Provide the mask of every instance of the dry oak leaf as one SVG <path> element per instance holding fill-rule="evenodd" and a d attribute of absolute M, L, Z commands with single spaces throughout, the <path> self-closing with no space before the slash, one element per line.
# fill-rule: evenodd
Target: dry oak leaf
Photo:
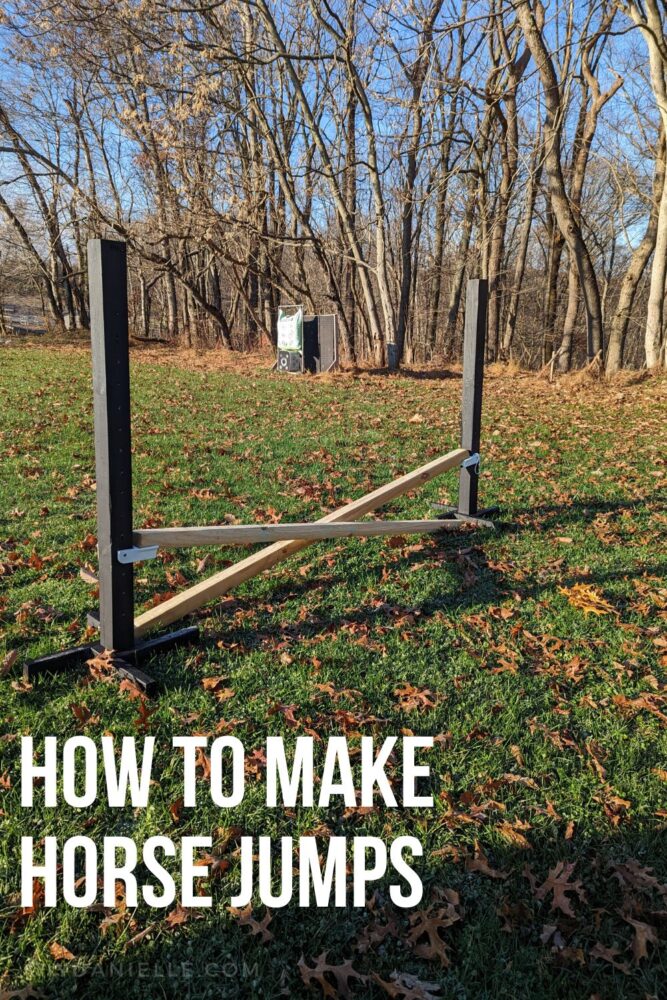
<path fill-rule="evenodd" d="M 202 680 L 202 686 L 204 690 L 213 694 L 217 701 L 224 701 L 233 697 L 235 693 L 234 690 L 225 686 L 227 678 L 219 676 L 220 677 L 207 677 Z"/>
<path fill-rule="evenodd" d="M 662 884 L 653 873 L 653 868 L 644 867 L 635 859 L 631 858 L 623 863 L 618 863 L 611 866 L 614 873 L 622 888 L 631 888 L 648 892 L 655 889 L 663 898 L 667 898 L 667 884 Z"/>
<path fill-rule="evenodd" d="M 129 915 L 123 902 L 122 908 L 106 916 L 101 922 L 98 929 L 103 936 L 105 934 L 113 928 L 119 929 L 118 925 L 126 921 Z"/>
<path fill-rule="evenodd" d="M 619 911 L 624 921 L 633 928 L 634 934 L 631 946 L 634 960 L 637 964 L 643 959 L 648 958 L 648 950 L 647 946 L 649 943 L 654 945 L 658 944 L 658 935 L 656 930 L 652 925 L 632 918 Z"/>
<path fill-rule="evenodd" d="M 593 796 L 594 801 L 601 803 L 604 812 L 607 818 L 613 826 L 618 826 L 632 804 L 629 800 L 626 800 L 614 794 L 611 788 L 606 784 L 602 790 L 602 795 Z"/>
<path fill-rule="evenodd" d="M 307 987 L 320 986 L 323 997 L 338 998 L 352 998 L 351 981 L 355 980 L 364 984 L 368 982 L 368 977 L 356 971 L 350 961 L 337 965 L 333 965 L 327 962 L 326 951 L 313 959 L 315 966 L 310 966 L 303 955 L 299 961 L 298 966 L 302 980 Z"/>
<path fill-rule="evenodd" d="M 406 973 L 401 973 L 393 971 L 389 981 L 384 980 L 374 972 L 371 979 L 382 988 L 386 995 L 397 1000 L 439 1000 L 442 988 L 440 984 L 419 980 L 416 976 Z"/>
<path fill-rule="evenodd" d="M 108 682 L 115 676 L 115 665 L 119 659 L 113 650 L 106 649 L 89 658 L 86 662 L 90 676 L 95 680 Z"/>
<path fill-rule="evenodd" d="M 256 748 L 250 753 L 246 755 L 244 766 L 244 770 L 246 774 L 255 774 L 256 780 L 260 780 L 261 772 L 266 768 L 267 763 L 267 759 L 264 751 L 260 748 Z"/>
<path fill-rule="evenodd" d="M 95 724 L 100 721 L 99 716 L 94 716 L 85 703 L 71 703 L 69 707 L 75 719 L 81 728 L 85 728 L 89 724 Z"/>
<path fill-rule="evenodd" d="M 490 878 L 498 880 L 503 880 L 507 878 L 509 873 L 501 870 L 493 869 L 489 864 L 488 860 L 478 842 L 476 840 L 473 857 L 467 857 L 465 863 L 465 869 L 469 872 L 478 872 Z"/>
<path fill-rule="evenodd" d="M 295 717 L 294 712 L 298 707 L 297 703 L 289 704 L 276 703 L 273 707 L 269 709 L 267 714 L 270 716 L 277 714 L 281 714 L 285 725 L 289 728 L 298 728 L 301 724 L 299 720 Z"/>
<path fill-rule="evenodd" d="M 172 802 L 169 807 L 169 812 L 174 823 L 175 824 L 179 824 L 184 804 L 183 796 Z"/>
<path fill-rule="evenodd" d="M 200 776 L 202 780 L 207 781 L 210 779 L 211 773 L 211 763 L 210 758 L 204 751 L 202 747 L 197 747 L 196 752 L 195 766 L 200 769 Z"/>
<path fill-rule="evenodd" d="M 145 736 L 148 732 L 149 726 L 149 721 L 154 713 L 158 710 L 156 707 L 150 707 L 145 700 L 142 699 L 139 703 L 137 714 L 134 721 L 134 725 L 138 733 Z"/>
<path fill-rule="evenodd" d="M 557 909 L 567 916 L 572 917 L 576 916 L 567 893 L 575 894 L 581 901 L 585 901 L 586 897 L 582 884 L 580 880 L 570 882 L 569 879 L 575 867 L 575 863 L 562 861 L 549 871 L 547 878 L 544 883 L 535 889 L 535 899 L 544 900 L 549 893 L 553 893 L 553 898 L 551 904 L 551 909 Z"/>
<path fill-rule="evenodd" d="M 174 928 L 187 922 L 191 919 L 192 911 L 183 907 L 179 902 L 167 915 L 164 922 L 167 927 Z"/>
<path fill-rule="evenodd" d="M 21 694 L 27 693 L 33 690 L 33 684 L 29 682 L 22 678 L 23 679 L 15 680 L 11 681 L 11 688 L 18 693 Z"/>
<path fill-rule="evenodd" d="M 518 821 L 511 822 L 509 821 L 504 821 L 493 827 L 505 841 L 522 850 L 532 850 L 532 845 L 524 835 L 517 829 Z M 527 824 L 525 828 L 531 828 Z"/>
<path fill-rule="evenodd" d="M 406 683 L 394 690 L 394 695 L 398 701 L 397 710 L 410 711 L 417 709 L 430 709 L 436 707 L 436 697 L 432 691 L 427 688 L 419 689 L 410 684 Z"/>
<path fill-rule="evenodd" d="M 409 917 L 410 929 L 407 939 L 415 955 L 428 961 L 439 961 L 440 965 L 445 968 L 450 965 L 448 954 L 450 948 L 443 935 L 446 930 L 462 918 L 457 911 L 459 899 L 458 894 L 450 890 L 445 890 L 445 894 L 448 899 L 446 907 L 441 907 L 428 911 L 418 910 Z"/>
<path fill-rule="evenodd" d="M 228 859 L 221 857 L 219 853 L 204 852 L 199 855 L 195 865 L 209 868 L 209 878 L 221 877 L 231 866 L 231 862 Z"/>
<path fill-rule="evenodd" d="M 39 910 L 43 907 L 45 899 L 45 888 L 43 882 L 37 879 L 33 879 L 33 890 L 32 905 L 25 907 L 20 907 L 10 915 L 9 922 L 9 929 L 11 934 L 19 933 L 26 921 L 35 916 Z"/>
<path fill-rule="evenodd" d="M 570 587 L 559 587 L 559 592 L 564 595 L 572 606 L 582 611 L 586 614 L 590 613 L 599 615 L 612 614 L 618 614 L 615 608 L 608 602 L 590 585 L 578 583 Z"/>
<path fill-rule="evenodd" d="M 131 681 L 126 678 L 121 681 L 118 692 L 127 694 L 130 700 L 143 699 L 145 696 L 141 689 Z"/>
<path fill-rule="evenodd" d="M 620 950 L 616 948 L 607 948 L 598 941 L 589 952 L 589 958 L 594 959 L 599 959 L 608 963 L 627 976 L 631 972 L 628 962 L 619 962 L 616 957 L 620 954 Z"/>
<path fill-rule="evenodd" d="M 0 677 L 4 677 L 8 674 L 18 657 L 18 650 L 10 650 L 4 657 L 0 665 Z"/>
<path fill-rule="evenodd" d="M 371 948 L 383 943 L 387 937 L 399 938 L 400 929 L 399 925 L 393 917 L 388 917 L 388 922 L 384 924 L 380 923 L 375 919 L 362 930 L 355 940 L 355 951 L 359 954 L 364 954 Z"/>
<path fill-rule="evenodd" d="M 71 961 L 75 959 L 73 953 L 66 948 L 55 941 L 49 945 L 49 951 L 52 957 L 57 961 Z"/>
<path fill-rule="evenodd" d="M 260 922 L 252 914 L 252 905 L 249 903 L 242 909 L 231 906 L 228 907 L 228 912 L 234 917 L 238 919 L 240 925 L 249 927 L 254 937 L 258 935 L 263 943 L 272 940 L 274 936 L 272 932 L 267 929 L 272 920 L 272 915 L 268 909 Z"/>
<path fill-rule="evenodd" d="M 565 940 L 557 925 L 544 924 L 540 936 L 540 942 L 545 945 L 550 945 L 553 952 L 564 950 L 565 945 Z"/>
<path fill-rule="evenodd" d="M 501 917 L 503 921 L 501 931 L 505 933 L 512 933 L 518 928 L 532 923 L 532 912 L 526 903 L 520 900 L 516 902 L 512 902 L 506 897 L 502 900 L 502 904 L 496 911 L 497 915 Z"/>
<path fill-rule="evenodd" d="M 648 693 L 644 693 L 633 699 L 631 699 L 622 694 L 614 695 L 612 699 L 615 705 L 621 710 L 622 714 L 626 714 L 632 716 L 642 710 L 646 710 L 651 714 L 660 719 L 663 723 L 667 724 L 667 716 L 658 707 L 659 704 L 663 704 L 664 698 Z"/>

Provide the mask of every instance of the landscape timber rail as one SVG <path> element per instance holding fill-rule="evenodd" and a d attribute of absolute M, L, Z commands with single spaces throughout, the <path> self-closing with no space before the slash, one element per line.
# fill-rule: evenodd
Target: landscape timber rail
<path fill-rule="evenodd" d="M 461 526 L 461 522 L 453 521 L 420 519 L 391 521 L 381 520 L 358 522 L 349 521 L 322 523 L 315 522 L 289 523 L 275 523 L 263 525 L 244 525 L 230 524 L 195 527 L 179 527 L 135 530 L 133 534 L 135 546 L 140 547 L 156 546 L 165 549 L 211 545 L 222 546 L 242 546 L 277 542 L 294 539 L 312 542 L 347 537 L 370 537 L 392 535 L 422 534 L 457 529 Z"/>
<path fill-rule="evenodd" d="M 67 670 L 103 653 L 119 675 L 129 678 L 148 694 L 155 690 L 156 683 L 138 665 L 158 653 L 197 637 L 198 627 L 189 626 L 147 639 L 147 634 L 182 618 L 319 540 L 352 536 L 405 535 L 457 530 L 471 524 L 494 527 L 477 508 L 484 348 L 487 306 L 487 283 L 479 278 L 468 281 L 465 319 L 461 446 L 337 509 L 312 523 L 256 525 L 220 525 L 137 529 L 133 527 L 129 355 L 126 245 L 119 241 L 93 239 L 88 244 L 96 476 L 99 615 L 88 615 L 89 623 L 100 629 L 99 641 L 45 656 L 25 664 L 24 677 L 31 683 L 40 672 Z M 156 557 L 159 548 L 211 545 L 250 545 L 267 541 L 272 543 L 134 618 L 134 563 Z M 432 520 L 359 521 L 384 505 L 454 468 L 460 468 L 458 507 L 446 509 L 448 516 Z"/>

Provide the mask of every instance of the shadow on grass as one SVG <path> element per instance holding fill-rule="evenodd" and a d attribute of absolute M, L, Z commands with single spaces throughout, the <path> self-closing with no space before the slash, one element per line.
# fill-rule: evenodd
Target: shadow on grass
<path fill-rule="evenodd" d="M 370 887 L 367 908 L 300 908 L 296 899 L 272 914 L 265 933 L 230 916 L 226 907 L 238 888 L 238 875 L 217 880 L 210 886 L 214 908 L 197 911 L 184 923 L 170 929 L 161 911 L 142 909 L 112 927 L 105 936 L 93 927 L 77 943 L 78 963 L 55 963 L 32 984 L 50 998 L 72 997 L 135 1000 L 158 997 L 188 1000 L 285 997 L 428 998 L 468 997 L 507 1000 L 532 996 L 546 1000 L 597 997 L 631 1000 L 663 996 L 667 887 L 667 849 L 657 821 L 651 829 L 629 822 L 606 834 L 568 839 L 561 836 L 535 837 L 531 851 L 499 844 L 491 829 L 480 823 L 472 835 L 459 839 L 449 858 L 429 854 L 427 825 L 420 825 L 425 861 L 417 863 L 425 891 L 420 906 L 401 911 L 388 900 L 388 880 Z M 350 961 L 359 978 L 344 984 L 328 976 L 329 990 L 325 995 L 315 980 L 310 991 L 301 978 L 299 963 L 304 955 L 312 967 L 323 952 L 333 967 Z M 389 992 L 373 981 L 373 973 L 388 983 L 395 970 L 435 985 L 426 992 Z M 423 937 L 415 931 L 424 912 L 435 921 Z M 326 820 L 338 833 L 356 834 L 337 817 Z M 254 917 L 260 922 L 267 909 L 258 902 Z M 555 890 L 546 883 L 551 872 L 560 883 Z M 134 944 L 133 935 L 150 927 L 148 933 Z"/>
<path fill-rule="evenodd" d="M 497 605 L 511 595 L 518 594 L 523 601 L 539 599 L 545 589 L 557 580 L 560 587 L 569 587 L 582 582 L 600 588 L 616 581 L 627 580 L 631 573 L 629 569 L 613 570 L 580 571 L 561 566 L 552 569 L 547 565 L 538 579 L 518 582 L 507 578 L 504 572 L 486 561 L 483 542 L 477 533 L 469 536 L 469 544 L 463 550 L 450 538 L 436 549 L 429 548 L 403 557 L 393 565 L 394 569 L 408 572 L 423 563 L 432 564 L 434 559 L 440 559 L 447 575 L 442 592 L 436 597 L 405 603 L 389 599 L 379 604 L 364 605 L 335 614 L 315 608 L 303 621 L 283 623 L 278 631 L 267 622 L 256 631 L 256 642 L 246 629 L 236 627 L 224 628 L 224 618 L 219 618 L 220 626 L 203 639 L 204 643 L 235 642 L 258 649 L 272 635 L 293 641 L 310 640 L 323 632 L 334 633 L 343 626 L 352 624 L 372 628 L 378 625 L 386 626 L 417 610 L 422 622 L 439 613 L 452 616 L 483 612 L 485 607 Z M 348 570 L 327 574 L 327 587 L 332 588 L 345 584 L 352 594 L 365 587 L 376 593 L 383 583 L 383 566 L 377 565 L 372 571 L 352 572 Z M 277 603 L 306 596 L 312 588 L 313 579 L 299 579 L 287 586 L 277 586 L 271 595 L 271 601 Z M 659 575 L 664 572 L 664 563 L 653 562 L 642 565 L 642 573 L 649 575 Z M 237 601 L 237 607 L 250 609 L 254 603 L 252 598 Z M 565 521 L 555 507 L 554 514 L 560 525 Z M 597 504 L 597 511 L 611 509 L 605 504 Z M 588 504 L 591 519 L 595 516 Z"/>
<path fill-rule="evenodd" d="M 602 514 L 622 514 L 626 512 L 651 514 L 657 510 L 667 510 L 667 491 L 659 490 L 653 493 L 638 497 L 632 500 L 623 501 L 596 498 L 584 499 L 567 504 L 540 504 L 526 508 L 514 508 L 512 513 L 515 518 L 529 518 L 528 524 L 522 524 L 520 520 L 511 526 L 525 530 L 531 526 L 542 528 L 556 528 L 564 523 L 588 525 Z"/>

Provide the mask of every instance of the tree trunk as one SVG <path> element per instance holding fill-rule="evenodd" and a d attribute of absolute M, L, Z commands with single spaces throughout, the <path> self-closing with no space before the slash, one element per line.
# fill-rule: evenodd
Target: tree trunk
<path fill-rule="evenodd" d="M 547 230 L 549 234 L 549 249 L 547 265 L 547 285 L 543 316 L 542 353 L 541 361 L 543 365 L 552 357 L 555 347 L 555 332 L 559 298 L 559 282 L 561 262 L 565 241 L 557 223 L 549 200 L 547 207 Z"/>
<path fill-rule="evenodd" d="M 579 283 L 578 270 L 570 257 L 568 273 L 567 307 L 563 327 L 560 347 L 557 353 L 557 362 L 559 371 L 568 372 L 571 366 L 574 334 L 579 306 Z"/>
<path fill-rule="evenodd" d="M 470 187 L 470 195 L 466 205 L 465 216 L 463 224 L 463 230 L 458 250 L 458 260 L 449 295 L 445 340 L 443 347 L 443 354 L 453 353 L 453 346 L 456 339 L 456 331 L 464 279 L 468 262 L 468 254 L 475 217 L 475 187 L 474 182 Z"/>
<path fill-rule="evenodd" d="M 150 338 L 150 317 L 151 305 L 149 292 L 144 274 L 140 272 L 140 308 L 142 335 L 144 339 Z"/>
<path fill-rule="evenodd" d="M 650 284 L 645 333 L 645 350 L 646 366 L 651 369 L 661 363 L 663 329 L 665 286 L 665 279 L 667 271 L 667 184 L 664 183 L 658 213 L 656 238 Z"/>
<path fill-rule="evenodd" d="M 559 227 L 566 241 L 579 278 L 586 314 L 587 338 L 587 354 L 590 361 L 603 349 L 603 332 L 600 294 L 594 267 L 577 218 L 567 195 L 561 161 L 561 145 L 563 122 L 563 111 L 561 94 L 553 63 L 546 46 L 543 35 L 537 25 L 533 11 L 526 0 L 516 4 L 517 16 L 539 72 L 544 90 L 547 111 L 545 129 L 545 163 L 552 206 Z"/>
<path fill-rule="evenodd" d="M 647 368 L 654 367 L 660 363 L 665 346 L 663 342 L 663 311 L 665 291 L 665 275 L 667 267 L 667 183 L 664 182 L 658 212 L 656 240 L 652 267 L 645 333 L 645 356 Z M 626 7 L 627 13 L 639 28 L 646 43 L 649 55 L 651 83 L 662 124 L 663 131 L 667 129 L 667 49 L 665 45 L 665 27 L 661 10 L 656 0 L 646 0 L 643 6 L 635 0 L 628 0 Z M 663 359 L 667 364 L 667 355 Z"/>
<path fill-rule="evenodd" d="M 541 176 L 543 149 L 540 141 L 536 141 L 535 149 L 530 167 L 530 171 L 526 190 L 523 214 L 519 234 L 517 253 L 511 286 L 511 290 L 507 308 L 507 314 L 501 348 L 501 357 L 506 361 L 510 356 L 515 333 L 522 286 L 524 278 L 527 256 L 536 198 Z"/>
<path fill-rule="evenodd" d="M 665 130 L 663 126 L 660 135 L 656 155 L 651 208 L 646 230 L 640 244 L 635 248 L 622 282 L 617 303 L 610 330 L 606 363 L 606 372 L 609 376 L 620 370 L 623 364 L 624 347 L 637 289 L 649 260 L 656 247 L 659 213 L 665 187 L 666 157 Z"/>

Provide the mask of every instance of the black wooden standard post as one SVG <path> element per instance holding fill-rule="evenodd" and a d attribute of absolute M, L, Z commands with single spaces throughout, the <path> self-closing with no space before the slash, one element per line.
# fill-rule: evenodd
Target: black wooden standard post
<path fill-rule="evenodd" d="M 118 561 L 118 550 L 132 548 L 132 475 L 126 246 L 123 242 L 94 239 L 88 243 L 88 256 L 94 408 L 100 611 L 100 639 L 102 647 L 118 651 L 131 649 L 134 645 L 133 564 Z"/>
<path fill-rule="evenodd" d="M 470 279 L 467 284 L 464 329 L 461 446 L 470 452 L 470 457 L 463 463 L 460 473 L 458 503 L 456 507 L 439 503 L 433 504 L 434 509 L 443 512 L 440 516 L 473 523 L 480 527 L 494 529 L 496 524 L 488 517 L 499 508 L 478 509 L 479 460 L 484 358 L 487 323 L 488 281 L 481 279 Z"/>
<path fill-rule="evenodd" d="M 76 666 L 105 651 L 115 651 L 111 663 L 119 675 L 128 678 L 149 694 L 156 689 L 155 681 L 136 666 L 155 654 L 196 638 L 199 630 L 192 626 L 137 643 L 134 634 L 133 562 L 137 558 L 149 558 L 148 550 L 139 551 L 133 545 L 131 428 L 126 246 L 123 242 L 95 239 L 88 242 L 88 256 L 93 380 L 100 607 L 99 616 L 89 615 L 90 624 L 99 624 L 101 641 L 47 655 L 26 663 L 23 676 L 30 682 L 41 672 L 62 671 Z"/>
<path fill-rule="evenodd" d="M 472 279 L 467 282 L 463 353 L 463 382 L 461 447 L 469 450 L 472 454 L 479 453 L 481 424 L 484 354 L 487 324 L 488 282 L 482 279 Z M 477 505 L 478 493 L 479 466 L 471 465 L 460 470 L 458 513 L 467 517 L 476 517 L 478 513 Z"/>

